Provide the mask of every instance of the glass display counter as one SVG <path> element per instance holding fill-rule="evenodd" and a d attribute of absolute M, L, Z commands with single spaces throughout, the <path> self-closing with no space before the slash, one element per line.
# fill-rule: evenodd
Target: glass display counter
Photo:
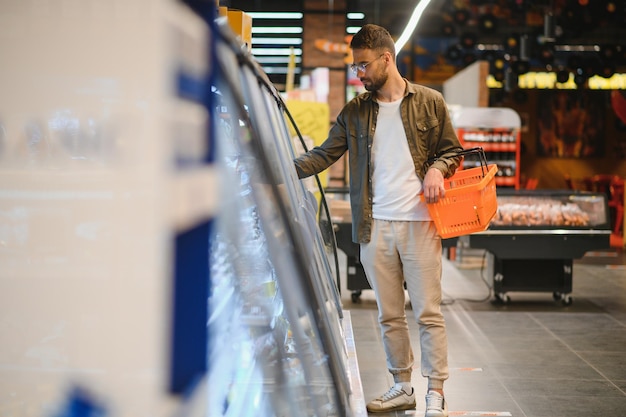
<path fill-rule="evenodd" d="M 610 248 L 610 219 L 605 195 L 600 193 L 574 192 L 567 190 L 498 190 L 498 210 L 487 231 L 469 235 L 470 247 L 487 249 L 489 276 L 493 278 L 493 287 L 496 300 L 507 303 L 510 299 L 507 293 L 512 291 L 529 292 L 552 292 L 555 299 L 566 305 L 572 304 L 573 260 L 581 258 L 589 251 Z"/>

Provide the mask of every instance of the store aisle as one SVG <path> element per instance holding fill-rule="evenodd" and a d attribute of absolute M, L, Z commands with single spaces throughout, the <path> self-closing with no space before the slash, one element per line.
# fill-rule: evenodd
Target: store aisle
<path fill-rule="evenodd" d="M 482 251 L 465 250 L 464 256 L 454 261 L 444 260 L 444 312 L 448 325 L 450 378 L 445 387 L 451 416 L 574 417 L 623 417 L 626 412 L 626 263 L 624 253 L 607 251 L 589 254 L 574 264 L 573 287 L 573 304 L 567 307 L 554 301 L 551 293 L 510 293 L 511 303 L 504 305 L 483 300 L 489 291 L 481 277 Z M 387 371 L 377 323 L 377 314 L 372 290 L 364 290 L 359 303 L 352 303 L 349 291 L 342 289 L 344 308 L 350 312 L 364 396 L 367 401 L 386 391 L 393 381 Z M 416 368 L 413 381 L 419 403 L 416 411 L 370 415 L 385 416 L 423 415 L 426 381 Z M 410 320 L 414 350 L 418 358 L 419 352 L 417 324 Z"/>

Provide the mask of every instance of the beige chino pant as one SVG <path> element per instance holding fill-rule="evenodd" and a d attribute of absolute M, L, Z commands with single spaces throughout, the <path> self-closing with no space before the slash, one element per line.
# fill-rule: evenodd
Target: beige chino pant
<path fill-rule="evenodd" d="M 447 350 L 447 339 L 444 318 L 440 308 L 441 298 L 442 251 L 441 240 L 432 221 L 390 221 L 373 219 L 372 234 L 370 243 L 360 245 L 360 259 L 370 285 L 374 291 L 379 311 L 378 317 L 389 370 L 393 376 L 395 382 L 409 382 L 414 361 L 405 309 L 404 284 L 405 280 L 415 318 L 419 326 L 421 357 L 421 371 L 423 376 L 428 378 L 428 388 L 443 388 L 443 381 L 448 378 Z"/>

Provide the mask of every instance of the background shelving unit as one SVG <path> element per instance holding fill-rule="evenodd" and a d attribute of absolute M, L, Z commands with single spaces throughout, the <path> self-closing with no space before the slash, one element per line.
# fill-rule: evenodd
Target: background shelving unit
<path fill-rule="evenodd" d="M 503 108 L 465 107 L 453 110 L 453 124 L 463 148 L 483 147 L 488 163 L 495 163 L 498 167 L 496 179 L 496 186 L 520 189 L 520 139 L 521 121 L 519 116 L 513 109 Z M 470 156 L 465 158 L 463 166 L 467 168 L 471 168 L 479 165 L 481 161 Z"/>

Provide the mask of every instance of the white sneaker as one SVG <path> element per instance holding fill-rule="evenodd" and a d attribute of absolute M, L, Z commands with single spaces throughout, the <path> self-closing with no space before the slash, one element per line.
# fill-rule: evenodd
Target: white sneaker
<path fill-rule="evenodd" d="M 425 398 L 426 398 L 426 408 L 425 417 L 448 417 L 448 411 L 446 401 L 442 395 L 435 391 L 429 391 Z"/>
<path fill-rule="evenodd" d="M 398 386 L 394 385 L 386 393 L 367 404 L 367 411 L 372 413 L 393 411 L 398 410 L 407 410 L 416 408 L 414 389 L 412 388 L 409 394 Z"/>

